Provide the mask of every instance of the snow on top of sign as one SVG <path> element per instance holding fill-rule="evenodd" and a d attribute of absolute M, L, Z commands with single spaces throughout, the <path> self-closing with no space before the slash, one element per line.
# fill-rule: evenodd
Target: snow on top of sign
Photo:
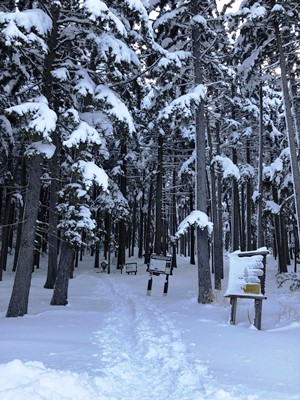
<path fill-rule="evenodd" d="M 257 252 L 257 255 L 239 257 L 240 251 L 233 252 L 229 255 L 230 259 L 230 265 L 228 282 L 228 286 L 224 296 L 237 295 L 241 295 L 245 294 L 244 289 L 247 283 L 260 283 L 259 276 L 263 276 L 263 262 L 263 256 L 258 253 L 261 251 L 267 251 L 266 247 L 257 250 L 253 253 Z"/>

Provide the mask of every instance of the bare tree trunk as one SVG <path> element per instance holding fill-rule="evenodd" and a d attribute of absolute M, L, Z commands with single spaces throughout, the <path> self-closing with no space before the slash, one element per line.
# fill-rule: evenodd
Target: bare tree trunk
<path fill-rule="evenodd" d="M 205 123 L 205 118 L 204 103 L 202 99 L 196 110 L 195 115 L 196 141 L 196 210 L 207 213 L 207 193 L 206 160 L 206 146 Z M 201 229 L 197 226 L 196 230 L 197 250 L 198 282 L 198 302 L 204 304 L 211 303 L 213 300 L 213 296 L 210 272 L 210 265 L 209 250 L 208 233 L 207 229 Z M 202 70 L 203 66 L 201 60 L 201 44 L 199 30 L 197 26 L 193 24 L 192 29 L 192 43 L 193 49 L 195 81 L 196 85 L 203 84 Z M 194 0 L 192 4 L 194 12 L 196 16 L 201 8 L 198 0 Z"/>
<path fill-rule="evenodd" d="M 35 155 L 29 160 L 28 167 L 29 174 L 25 206 L 24 209 L 24 219 L 21 239 L 21 243 L 15 279 L 12 293 L 6 316 L 11 317 L 24 316 L 28 311 L 28 305 L 33 263 L 35 234 L 39 205 L 39 200 L 41 185 L 41 178 L 43 171 L 42 163 L 43 159 L 41 155 Z"/>
<path fill-rule="evenodd" d="M 138 257 L 141 258 L 142 258 L 143 254 L 144 244 L 144 220 L 145 222 L 144 213 L 144 209 L 145 195 L 145 191 L 143 187 L 142 191 L 142 195 L 139 213 L 139 235 L 138 244 L 139 242 Z"/>
<path fill-rule="evenodd" d="M 133 210 L 132 225 L 131 244 L 131 256 L 134 256 L 136 240 L 137 218 L 137 200 L 135 195 L 134 194 L 133 206 Z"/>
<path fill-rule="evenodd" d="M 10 224 L 12 209 L 11 205 L 12 199 L 12 193 L 11 188 L 8 188 L 5 199 L 5 206 L 4 213 L 2 230 L 1 234 L 2 238 L 0 258 L 0 281 L 2 281 L 2 277 L 3 273 L 2 272 L 6 270 L 7 258 L 8 257 L 9 239 Z"/>
<path fill-rule="evenodd" d="M 57 228 L 58 222 L 58 213 L 56 209 L 58 202 L 58 195 L 59 185 L 58 181 L 59 177 L 58 162 L 58 152 L 60 146 L 58 136 L 55 132 L 53 139 L 53 143 L 56 147 L 55 152 L 51 161 L 51 181 L 49 201 L 49 214 L 48 237 L 48 265 L 46 283 L 45 281 L 44 288 L 54 289 L 54 286 L 56 277 L 58 258 L 58 232 Z"/>
<path fill-rule="evenodd" d="M 259 122 L 259 143 L 258 166 L 258 180 L 257 187 L 259 198 L 258 197 L 257 214 L 257 248 L 263 247 L 264 243 L 262 224 L 262 212 L 263 202 L 262 204 L 263 196 L 262 190 L 263 162 L 263 98 L 262 83 L 260 83 L 259 92 L 259 107 L 260 111 Z"/>
<path fill-rule="evenodd" d="M 281 79 L 285 111 L 286 126 L 287 130 L 291 161 L 291 166 L 293 178 L 293 182 L 295 202 L 296 215 L 297 221 L 298 232 L 300 232 L 300 176 L 295 138 L 295 133 L 293 123 L 292 110 L 290 96 L 289 94 L 287 76 L 288 76 L 287 71 L 283 48 L 280 31 L 279 27 L 277 22 L 275 22 L 275 31 L 277 42 L 280 63 L 281 75 Z"/>
<path fill-rule="evenodd" d="M 276 246 L 278 259 L 278 271 L 281 272 L 287 272 L 287 266 L 285 254 L 285 250 L 283 241 L 282 232 L 282 216 L 280 215 L 274 215 L 275 235 Z M 273 185 L 272 188 L 273 199 L 275 203 L 279 203 L 277 188 Z"/>
<path fill-rule="evenodd" d="M 214 273 L 214 285 L 215 289 L 219 290 L 221 289 L 222 271 L 223 261 L 222 263 L 223 256 L 222 247 L 220 250 L 219 242 L 220 238 L 219 237 L 220 230 L 219 229 L 218 211 L 218 207 L 216 181 L 216 173 L 213 165 L 211 164 L 210 172 L 211 188 L 211 208 L 212 220 L 214 227 L 214 233 L 212 247 L 212 269 Z M 212 162 L 213 154 L 213 143 L 210 130 L 209 128 L 209 124 L 207 124 L 207 133 L 209 149 L 209 158 Z"/>
<path fill-rule="evenodd" d="M 61 246 L 61 250 L 56 280 L 52 298 L 50 304 L 59 306 L 62 305 L 64 306 L 68 304 L 68 287 L 69 281 L 73 268 L 75 252 L 70 243 L 63 240 Z"/>
<path fill-rule="evenodd" d="M 231 251 L 235 251 L 240 249 L 240 210 L 239 197 L 238 184 L 237 182 L 234 178 L 232 181 L 232 190 L 231 213 Z M 232 160 L 234 164 L 237 164 L 237 151 L 235 147 L 233 147 L 232 152 Z"/>
<path fill-rule="evenodd" d="M 150 254 L 151 254 L 153 250 L 150 241 L 151 243 L 151 223 L 152 207 L 153 187 L 153 182 L 151 178 L 151 180 L 149 189 L 148 202 L 148 206 L 146 223 L 145 230 L 145 256 L 144 260 L 145 264 L 148 264 L 150 260 Z"/>
<path fill-rule="evenodd" d="M 190 228 L 190 236 L 189 240 L 190 244 L 190 264 L 194 265 L 196 264 L 195 259 L 195 227 L 193 224 Z M 189 195 L 189 198 L 190 212 L 194 209 L 194 207 L 193 192 L 191 191 Z"/>
<path fill-rule="evenodd" d="M 162 199 L 163 193 L 162 195 L 163 187 L 163 136 L 159 133 L 158 140 L 158 145 L 157 168 L 156 191 L 156 201 L 155 228 L 154 251 L 155 254 L 161 254 L 163 250 L 163 212 L 162 207 L 163 203 Z"/>
<path fill-rule="evenodd" d="M 253 249 L 252 242 L 252 197 L 252 187 L 251 182 L 249 177 L 247 178 L 246 187 L 246 250 L 249 250 L 248 251 Z M 247 140 L 246 151 L 246 162 L 251 165 L 250 154 L 250 145 L 249 140 Z"/>
<path fill-rule="evenodd" d="M 117 268 L 121 268 L 125 264 L 126 260 L 126 243 L 127 245 L 126 236 L 126 227 L 125 222 L 122 218 L 118 224 L 118 251 L 117 264 Z M 123 162 L 122 167 L 123 174 L 120 177 L 120 189 L 124 197 L 126 198 L 126 163 L 125 159 L 126 153 L 126 144 L 122 144 L 121 149 L 121 154 Z"/>
<path fill-rule="evenodd" d="M 292 97 L 293 111 L 294 118 L 296 130 L 297 145 L 298 151 L 300 147 L 300 101 L 299 96 L 297 91 L 298 89 L 297 85 L 298 83 L 297 78 L 293 72 L 291 76 L 290 84 Z"/>

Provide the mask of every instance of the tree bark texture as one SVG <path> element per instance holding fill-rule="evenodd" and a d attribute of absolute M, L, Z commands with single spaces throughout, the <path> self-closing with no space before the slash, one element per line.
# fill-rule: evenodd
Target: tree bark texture
<path fill-rule="evenodd" d="M 287 76 L 288 76 L 284 53 L 280 31 L 279 27 L 277 22 L 275 22 L 275 31 L 277 42 L 281 73 L 281 81 L 282 85 L 283 97 L 285 109 L 285 115 L 287 132 L 290 151 L 291 162 L 291 166 L 293 178 L 293 182 L 295 201 L 296 216 L 297 220 L 298 232 L 300 232 L 300 175 L 297 154 L 296 142 L 294 126 L 293 124 L 292 107 L 290 96 L 288 88 L 288 83 Z"/>
<path fill-rule="evenodd" d="M 257 207 L 257 248 L 263 247 L 264 243 L 262 223 L 263 209 L 263 195 L 262 191 L 263 185 L 262 186 L 263 176 L 263 123 L 264 125 L 263 118 L 263 96 L 262 83 L 260 83 L 259 92 L 259 107 L 260 111 L 259 122 L 259 143 L 258 166 L 258 184 L 257 188 L 259 197 Z"/>
<path fill-rule="evenodd" d="M 28 167 L 28 183 L 23 218 L 24 218 L 18 262 L 13 288 L 6 316 L 9 317 L 16 317 L 25 315 L 28 311 L 29 294 L 31 282 L 31 277 L 33 265 L 34 247 L 36 226 L 39 207 L 39 203 L 41 184 L 41 178 L 43 171 L 42 163 L 43 159 L 41 155 L 35 155 L 29 160 Z"/>
<path fill-rule="evenodd" d="M 125 265 L 126 259 L 126 246 L 127 242 L 126 237 L 126 225 L 124 220 L 123 219 L 119 221 L 118 226 L 118 251 L 117 268 L 120 268 Z M 121 155 L 123 159 L 122 170 L 122 174 L 120 177 L 120 189 L 124 197 L 126 198 L 127 185 L 126 174 L 126 162 L 125 158 L 126 154 L 126 144 L 122 144 L 121 149 Z"/>
<path fill-rule="evenodd" d="M 156 198 L 155 208 L 156 212 L 155 217 L 155 228 L 154 249 L 154 254 L 162 254 L 163 248 L 163 212 L 162 208 L 163 204 L 162 198 L 163 194 L 163 135 L 158 135 L 158 147 L 157 164 L 156 187 L 156 195 L 155 200 Z"/>
<path fill-rule="evenodd" d="M 58 234 L 57 230 L 58 218 L 58 214 L 56 208 L 57 203 L 58 205 L 58 191 L 59 187 L 58 182 L 57 154 L 57 150 L 56 150 L 52 160 L 51 169 L 51 184 L 50 188 L 49 209 L 48 241 L 48 263 L 47 276 L 44 288 L 54 289 L 54 287 L 56 276 L 58 257 Z"/>
<path fill-rule="evenodd" d="M 68 288 L 70 276 L 72 271 L 73 267 L 75 253 L 70 243 L 66 242 L 67 241 L 62 241 L 61 248 L 61 252 L 60 256 L 59 263 L 55 285 L 53 295 L 50 304 L 59 306 L 62 305 L 64 306 L 68 304 Z"/>
<path fill-rule="evenodd" d="M 196 141 L 196 210 L 207 213 L 207 193 L 206 170 L 206 146 L 205 123 L 204 101 L 202 99 L 196 108 L 195 115 Z M 198 227 L 196 229 L 197 251 L 196 249 L 198 272 L 198 302 L 204 304 L 209 303 L 213 301 L 213 296 L 210 272 L 210 264 L 209 251 L 208 232 L 206 228 L 203 230 Z M 192 44 L 193 48 L 195 83 L 196 85 L 203 84 L 203 79 L 202 70 L 203 66 L 201 62 L 201 43 L 199 30 L 197 26 L 193 25 L 192 30 Z M 191 4 L 196 16 L 201 9 L 199 1 L 194 0 Z"/>

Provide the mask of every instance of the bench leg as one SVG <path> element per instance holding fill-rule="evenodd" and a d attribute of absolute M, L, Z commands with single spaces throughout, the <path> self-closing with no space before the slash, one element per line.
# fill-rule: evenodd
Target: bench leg
<path fill-rule="evenodd" d="M 236 325 L 236 320 L 237 304 L 237 298 L 230 298 L 231 309 L 230 314 L 230 324 Z"/>
<path fill-rule="evenodd" d="M 255 311 L 254 326 L 259 330 L 261 330 L 261 326 L 262 312 L 262 300 L 260 299 L 255 299 Z"/>

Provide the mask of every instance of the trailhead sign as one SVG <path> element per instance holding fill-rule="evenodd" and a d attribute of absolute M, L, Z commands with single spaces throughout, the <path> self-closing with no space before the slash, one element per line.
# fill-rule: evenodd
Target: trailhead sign
<path fill-rule="evenodd" d="M 163 294 L 167 296 L 168 288 L 169 276 L 172 275 L 172 256 L 168 256 L 152 254 L 150 258 L 150 262 L 148 267 L 149 277 L 147 291 L 147 295 L 151 295 L 152 286 L 153 280 L 153 275 L 155 276 L 162 274 L 166 275 L 166 279 L 165 281 Z"/>

